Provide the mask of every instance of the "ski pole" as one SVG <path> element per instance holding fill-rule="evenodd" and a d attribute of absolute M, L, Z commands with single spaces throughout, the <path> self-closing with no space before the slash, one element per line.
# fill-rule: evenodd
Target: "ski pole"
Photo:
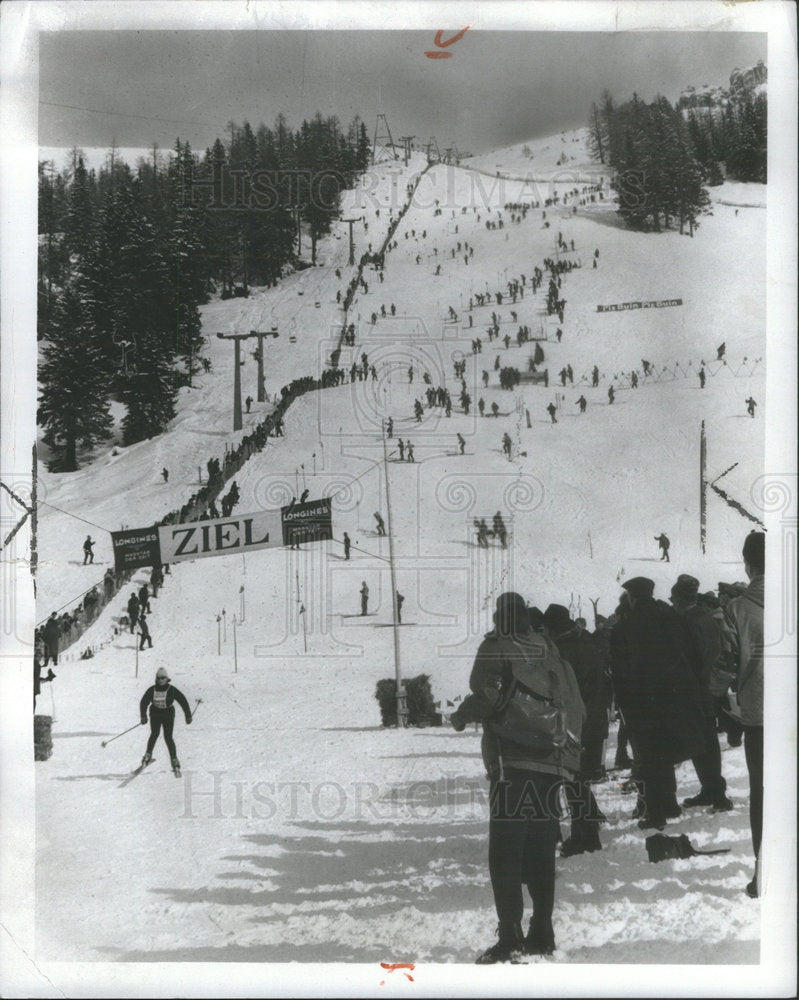
<path fill-rule="evenodd" d="M 196 714 L 199 705 L 202 704 L 203 700 L 201 698 L 196 701 L 194 708 L 192 710 L 192 720 Z"/>
<path fill-rule="evenodd" d="M 119 738 L 129 732 L 139 727 L 140 723 L 137 724 L 114 736 L 107 740 L 101 742 L 102 747 L 106 747 L 108 743 L 109 743 Z"/>

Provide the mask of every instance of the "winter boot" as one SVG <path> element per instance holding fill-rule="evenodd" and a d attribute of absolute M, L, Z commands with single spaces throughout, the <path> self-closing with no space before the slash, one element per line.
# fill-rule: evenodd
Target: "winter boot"
<path fill-rule="evenodd" d="M 694 807 L 705 806 L 709 806 L 713 805 L 713 798 L 710 793 L 702 789 L 696 796 L 689 797 L 683 800 L 683 806 L 691 808 Z"/>
<path fill-rule="evenodd" d="M 142 758 L 142 766 L 146 766 L 150 763 L 152 759 L 152 755 L 147 751 Z"/>
<path fill-rule="evenodd" d="M 177 757 L 173 757 L 171 760 L 171 764 L 173 771 L 180 771 L 180 763 Z"/>
<path fill-rule="evenodd" d="M 498 928 L 498 942 L 484 951 L 476 960 L 476 964 L 485 965 L 510 962 L 514 964 L 518 964 L 518 957 L 524 952 L 525 940 L 523 936 L 520 923 L 507 924 L 499 923 Z"/>
<path fill-rule="evenodd" d="M 552 955 L 556 947 L 553 928 L 550 919 L 544 923 L 531 917 L 528 932 L 524 940 L 524 955 Z"/>
<path fill-rule="evenodd" d="M 714 798 L 712 804 L 712 813 L 731 811 L 733 808 L 733 804 L 730 798 L 726 796 L 726 794 L 722 793 Z"/>

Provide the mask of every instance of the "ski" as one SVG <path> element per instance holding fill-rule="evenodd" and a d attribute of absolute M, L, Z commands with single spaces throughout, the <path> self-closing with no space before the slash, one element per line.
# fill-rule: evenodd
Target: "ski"
<path fill-rule="evenodd" d="M 125 778 L 118 787 L 124 787 L 143 771 L 146 767 L 155 762 L 155 758 L 151 758 L 151 760 L 146 763 L 142 763 Z"/>

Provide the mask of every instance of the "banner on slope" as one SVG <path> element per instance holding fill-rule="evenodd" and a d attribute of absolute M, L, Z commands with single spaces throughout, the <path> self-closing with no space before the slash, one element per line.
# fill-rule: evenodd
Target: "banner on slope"
<path fill-rule="evenodd" d="M 261 511 L 237 516 L 161 526 L 158 531 L 162 561 L 168 563 L 192 560 L 205 557 L 279 546 L 283 544 L 281 516 L 279 511 Z"/>
<path fill-rule="evenodd" d="M 281 508 L 281 514 L 283 534 L 283 544 L 288 545 L 332 539 L 332 507 L 330 498 L 322 498 L 305 503 L 294 504 Z"/>
<path fill-rule="evenodd" d="M 683 300 L 679 298 L 671 299 L 643 301 L 638 301 L 605 305 L 597 305 L 597 312 L 611 312 L 641 309 L 670 307 L 683 305 Z"/>
<path fill-rule="evenodd" d="M 147 528 L 131 529 L 111 532 L 115 572 L 134 569 L 139 567 L 156 565 L 162 562 L 159 543 L 159 531 L 157 527 L 152 526 Z"/>

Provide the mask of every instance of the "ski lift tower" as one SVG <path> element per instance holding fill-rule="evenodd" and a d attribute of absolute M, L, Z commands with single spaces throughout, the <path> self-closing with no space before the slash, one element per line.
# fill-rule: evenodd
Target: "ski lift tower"
<path fill-rule="evenodd" d="M 415 136 L 404 136 L 399 138 L 404 146 L 404 164 L 407 168 L 409 162 L 411 151 L 411 143 Z"/>
<path fill-rule="evenodd" d="M 349 224 L 349 265 L 353 266 L 355 262 L 354 255 L 354 248 L 353 225 L 354 223 L 363 221 L 363 216 L 354 218 L 344 219 L 340 220 Z"/>
<path fill-rule="evenodd" d="M 440 151 L 437 142 L 436 137 L 432 136 L 426 147 L 428 163 L 431 164 L 436 163 L 440 163 L 442 159 Z"/>
<path fill-rule="evenodd" d="M 372 151 L 372 166 L 384 159 L 396 160 L 398 158 L 389 126 L 386 115 L 379 113 L 377 116 Z"/>

